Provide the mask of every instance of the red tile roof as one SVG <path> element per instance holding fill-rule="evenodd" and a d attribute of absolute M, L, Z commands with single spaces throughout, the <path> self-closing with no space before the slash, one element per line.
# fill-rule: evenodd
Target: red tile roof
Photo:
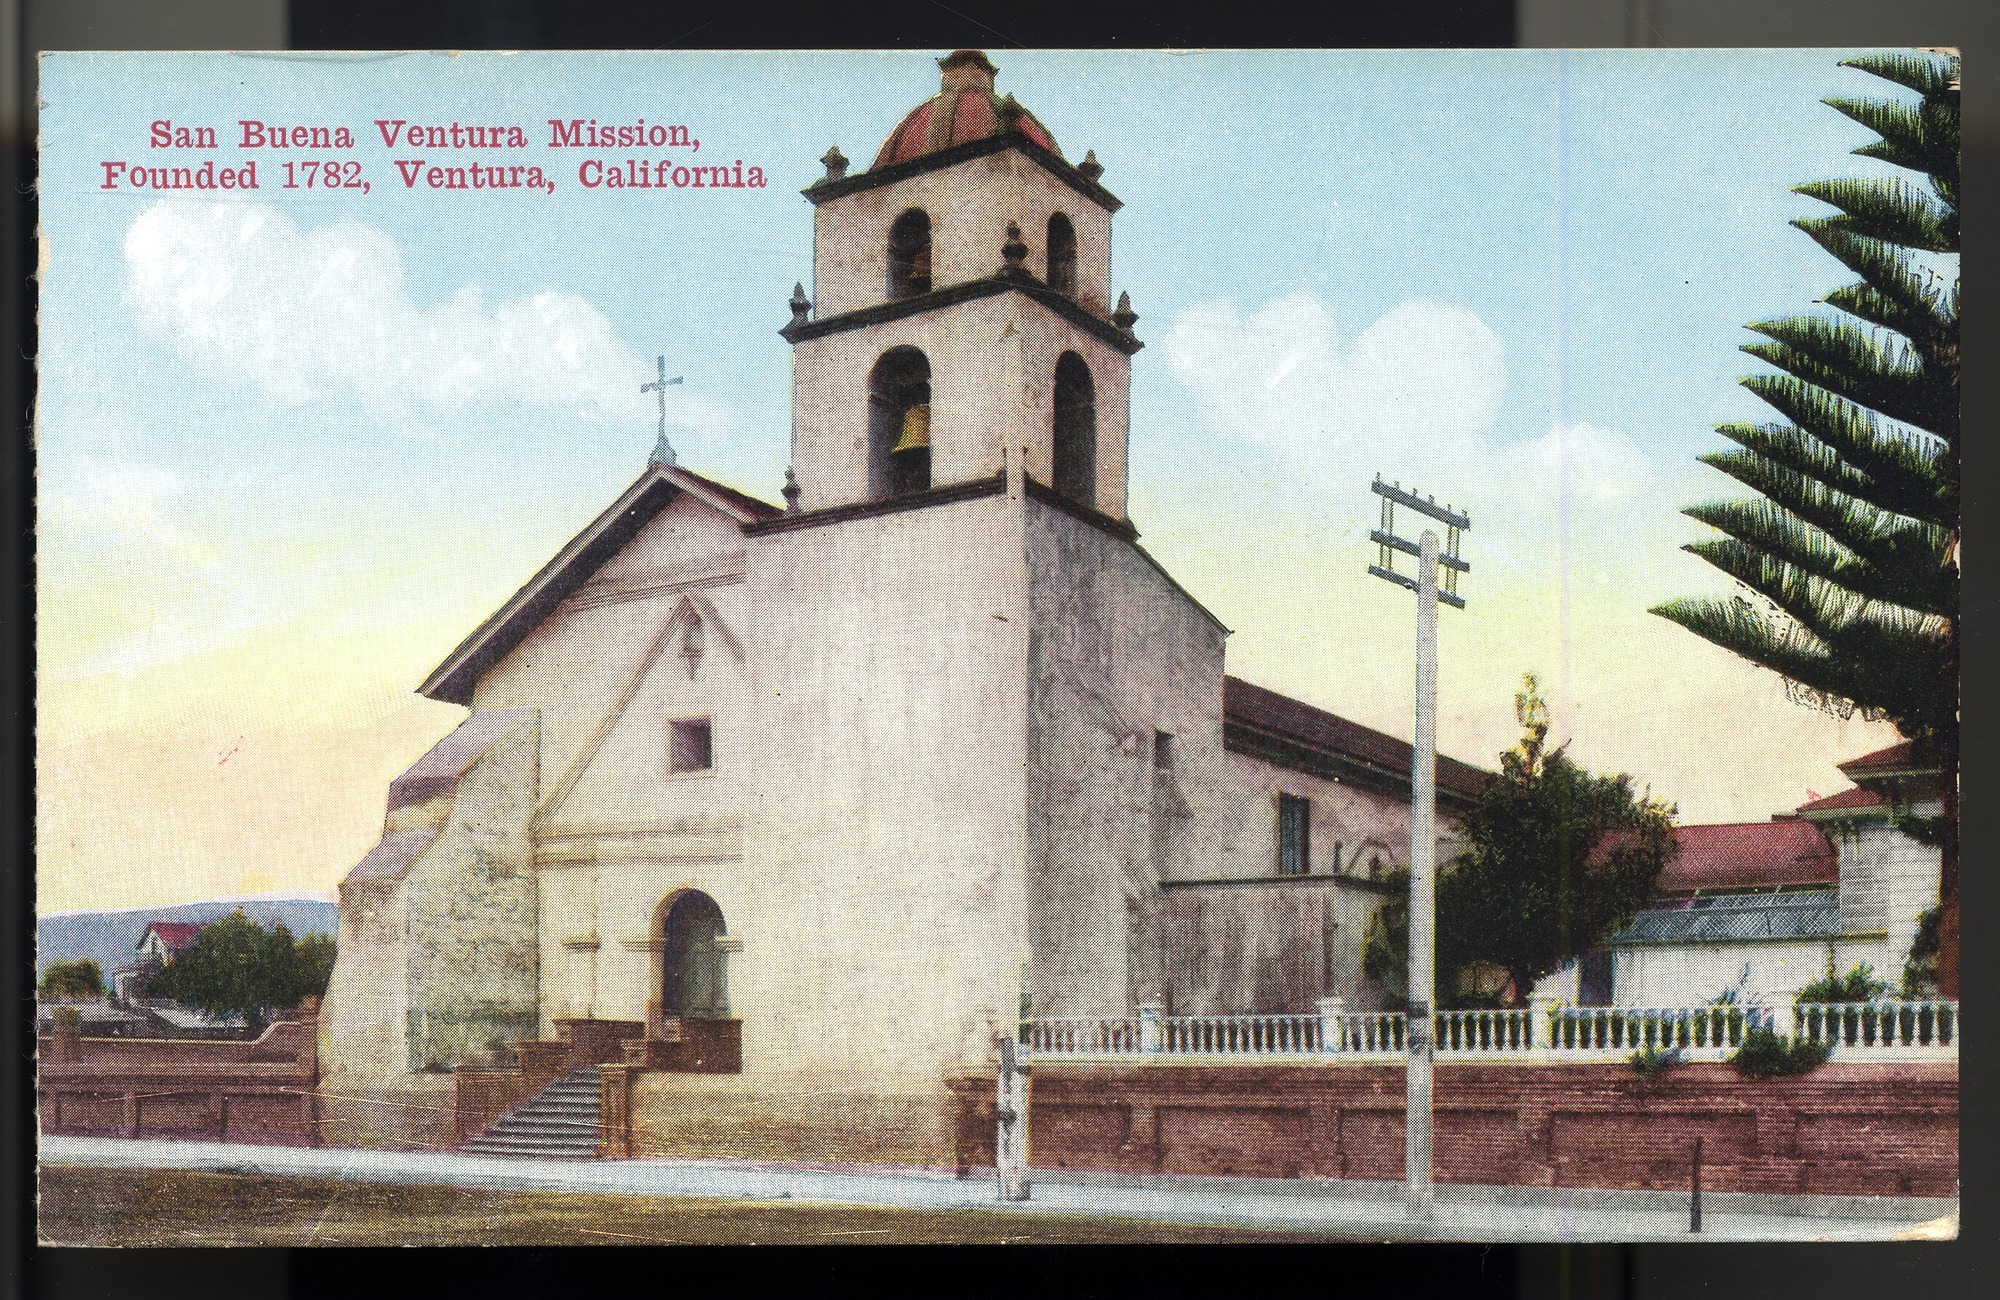
<path fill-rule="evenodd" d="M 143 946 L 147 934 L 157 934 L 171 951 L 179 952 L 194 942 L 203 927 L 199 924 L 183 922 L 166 922 L 156 921 L 149 924 L 140 941 Z"/>
<path fill-rule="evenodd" d="M 1224 720 L 1327 753 L 1359 761 L 1407 782 L 1411 775 L 1413 746 L 1404 741 L 1232 676 L 1224 676 Z M 1440 791 L 1470 799 L 1478 796 L 1492 775 L 1448 756 L 1438 755 L 1437 776 Z"/>
<path fill-rule="evenodd" d="M 1856 787 L 1803 804 L 1797 811 L 1801 814 L 1832 812 L 1844 810 L 1883 807 L 1892 803 L 1888 795 L 1872 790 Z"/>
<path fill-rule="evenodd" d="M 1859 775 L 1882 770 L 1907 770 L 1929 766 L 1916 752 L 1915 742 L 1905 740 L 1896 744 L 1839 764 L 1839 768 L 1851 778 L 1858 779 Z"/>
<path fill-rule="evenodd" d="M 1782 820 L 1747 823 L 1687 825 L 1675 828 L 1676 855 L 1660 875 L 1656 886 L 1661 894 L 1690 894 L 1705 891 L 1839 883 L 1835 850 L 1819 828 L 1806 821 Z"/>

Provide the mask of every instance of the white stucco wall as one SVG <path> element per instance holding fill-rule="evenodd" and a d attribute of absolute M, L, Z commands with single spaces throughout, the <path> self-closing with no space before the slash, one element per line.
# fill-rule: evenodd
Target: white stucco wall
<path fill-rule="evenodd" d="M 935 1093 L 950 1062 L 985 1057 L 994 1031 L 1013 1022 L 1027 948 L 1023 895 L 1026 703 L 1026 639 L 1019 502 L 992 496 L 752 538 L 749 556 L 753 703 L 748 725 L 758 747 L 749 780 L 742 880 L 734 898 L 716 895 L 744 948 L 731 965 L 732 1002 L 744 1020 L 745 1089 L 788 1087 Z"/>
<path fill-rule="evenodd" d="M 1827 975 L 1830 959 L 1834 973 L 1843 975 L 1859 962 L 1871 963 L 1877 976 L 1893 983 L 1900 974 L 1901 958 L 1889 969 L 1889 945 L 1880 939 L 1844 939 L 1783 942 L 1653 946 L 1616 949 L 1613 958 L 1613 1004 L 1621 1006 L 1666 1007 L 1703 1006 L 1728 988 L 1743 988 L 1738 1000 L 1785 1006 L 1804 985 Z"/>

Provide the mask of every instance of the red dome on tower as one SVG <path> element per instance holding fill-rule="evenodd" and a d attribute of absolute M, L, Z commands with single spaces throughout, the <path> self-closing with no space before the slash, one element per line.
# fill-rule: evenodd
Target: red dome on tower
<path fill-rule="evenodd" d="M 1061 157 L 1059 148 L 1046 128 L 1010 95 L 1002 97 L 994 93 L 995 65 L 980 50 L 958 50 L 940 61 L 941 91 L 909 112 L 885 140 L 871 167 L 878 169 L 961 144 L 1013 130 Z"/>

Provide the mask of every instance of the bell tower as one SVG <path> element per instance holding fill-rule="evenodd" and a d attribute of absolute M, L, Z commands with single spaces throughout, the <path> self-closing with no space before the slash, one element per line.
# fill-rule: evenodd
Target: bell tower
<path fill-rule="evenodd" d="M 1111 306 L 1110 226 L 1120 202 L 1101 185 L 1094 152 L 1073 166 L 1041 123 L 1012 97 L 995 93 L 995 67 L 981 52 L 960 50 L 941 60 L 941 88 L 895 126 L 868 169 L 854 174 L 836 145 L 822 159 L 826 174 L 803 192 L 815 208 L 813 288 L 795 290 L 785 336 L 793 345 L 793 468 L 803 511 L 907 497 L 997 475 L 1009 446 L 1023 448 L 1026 473 L 1079 505 L 1125 520 L 1129 359 L 1140 347 L 1127 299 Z"/>

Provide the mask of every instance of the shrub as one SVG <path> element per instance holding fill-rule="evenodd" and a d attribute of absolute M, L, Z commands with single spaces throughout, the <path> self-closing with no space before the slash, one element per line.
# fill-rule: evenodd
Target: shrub
<path fill-rule="evenodd" d="M 100 965 L 95 960 L 87 959 L 52 963 L 44 970 L 39 991 L 48 996 L 58 998 L 94 998 L 103 996 L 105 992 Z"/>
<path fill-rule="evenodd" d="M 1829 972 L 1826 977 L 1808 984 L 1795 996 L 1795 1004 L 1870 1003 L 1878 1000 L 1888 989 L 1887 983 L 1874 977 L 1872 966 L 1865 962 L 1857 964 L 1843 978 L 1832 975 L 1829 961 Z"/>
<path fill-rule="evenodd" d="M 1910 1001 L 1930 1000 L 1939 996 L 1938 967 L 1941 909 L 1934 906 L 1921 914 L 1902 974 L 1898 994 L 1899 998 Z"/>
<path fill-rule="evenodd" d="M 1739 1073 L 1749 1078 L 1766 1078 L 1804 1074 L 1827 1061 L 1831 1050 L 1827 1043 L 1787 1038 L 1768 1028 L 1754 1028 L 1745 1032 L 1740 1048 L 1727 1060 Z"/>
<path fill-rule="evenodd" d="M 1645 1079 L 1654 1080 L 1662 1077 L 1671 1069 L 1683 1063 L 1681 1050 L 1677 1048 L 1665 1052 L 1649 1047 L 1631 1055 L 1629 1062 L 1635 1072 Z"/>

